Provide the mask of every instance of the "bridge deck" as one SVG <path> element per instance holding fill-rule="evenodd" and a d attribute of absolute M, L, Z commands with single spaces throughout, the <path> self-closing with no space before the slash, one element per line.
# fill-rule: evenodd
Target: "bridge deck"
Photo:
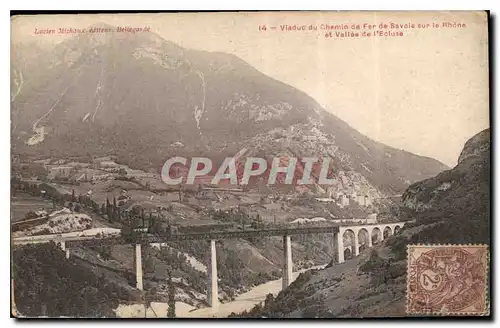
<path fill-rule="evenodd" d="M 295 228 L 281 226 L 272 228 L 257 230 L 252 229 L 248 230 L 218 231 L 213 231 L 193 233 L 178 233 L 161 235 L 143 234 L 133 237 L 129 237 L 117 235 L 106 235 L 97 237 L 96 235 L 71 236 L 63 234 L 53 235 L 27 236 L 12 239 L 12 246 L 29 244 L 44 243 L 52 241 L 58 242 L 64 241 L 67 247 L 118 244 L 132 244 L 139 243 L 143 244 L 172 242 L 190 240 L 217 240 L 242 238 L 263 237 L 292 235 L 326 233 L 338 233 L 341 227 L 345 229 L 349 228 L 374 226 L 391 226 L 398 225 L 403 226 L 406 222 L 390 222 L 386 223 L 345 225 L 311 226 L 298 226 Z"/>
<path fill-rule="evenodd" d="M 264 237 L 309 234 L 326 233 L 336 233 L 340 230 L 338 226 L 319 226 L 315 227 L 281 228 L 259 230 L 221 231 L 212 231 L 196 233 L 188 233 L 165 235 L 161 235 L 145 234 L 137 236 L 133 241 L 125 237 L 115 236 L 107 238 L 89 237 L 78 239 L 74 238 L 66 240 L 66 247 L 102 244 L 130 244 L 135 242 L 143 244 L 172 242 L 192 240 L 217 240 L 243 238 Z"/>

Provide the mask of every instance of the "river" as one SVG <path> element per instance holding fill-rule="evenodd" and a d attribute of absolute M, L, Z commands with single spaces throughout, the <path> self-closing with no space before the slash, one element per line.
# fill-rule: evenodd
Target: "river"
<path fill-rule="evenodd" d="M 182 302 L 176 302 L 176 316 L 182 318 L 205 318 L 216 317 L 220 318 L 229 316 L 232 312 L 239 313 L 252 308 L 257 304 L 263 302 L 268 294 L 271 293 L 275 296 L 281 291 L 282 285 L 282 279 L 277 279 L 254 287 L 250 290 L 237 296 L 233 301 L 221 304 L 216 311 L 211 308 L 206 308 L 194 309 L 189 305 Z M 121 305 L 116 311 L 119 317 L 144 317 L 144 307 L 139 304 L 125 306 Z M 169 306 L 165 303 L 152 302 L 151 306 L 153 311 L 147 310 L 147 317 L 165 317 Z M 298 271 L 292 274 L 292 282 L 296 279 L 300 273 L 313 269 L 320 269 L 326 266 L 325 264 Z"/>

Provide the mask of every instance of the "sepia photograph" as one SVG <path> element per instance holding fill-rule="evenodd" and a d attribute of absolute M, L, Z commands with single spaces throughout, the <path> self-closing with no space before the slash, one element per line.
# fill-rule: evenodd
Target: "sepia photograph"
<path fill-rule="evenodd" d="M 10 267 L 11 318 L 29 318 L 300 319 L 490 317 L 491 173 L 489 11 L 245 11 L 221 12 L 11 14 L 10 23 Z"/>

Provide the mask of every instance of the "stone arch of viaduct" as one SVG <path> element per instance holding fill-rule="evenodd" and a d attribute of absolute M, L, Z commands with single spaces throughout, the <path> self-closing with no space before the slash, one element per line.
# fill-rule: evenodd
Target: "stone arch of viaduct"
<path fill-rule="evenodd" d="M 351 256 L 357 256 L 364 248 L 370 248 L 374 245 L 393 235 L 398 233 L 400 229 L 404 226 L 404 222 L 396 222 L 398 223 L 393 223 L 347 226 L 340 226 L 338 234 L 335 234 L 335 238 L 337 246 L 337 263 L 344 263 L 347 253 Z"/>

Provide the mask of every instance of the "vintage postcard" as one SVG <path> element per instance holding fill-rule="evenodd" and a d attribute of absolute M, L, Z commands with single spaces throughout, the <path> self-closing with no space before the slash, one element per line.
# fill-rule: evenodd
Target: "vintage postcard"
<path fill-rule="evenodd" d="M 489 316 L 490 177 L 489 66 L 488 11 L 403 12 L 310 12 L 241 12 L 14 15 L 11 19 L 11 315 L 17 318 L 361 318 Z"/>

